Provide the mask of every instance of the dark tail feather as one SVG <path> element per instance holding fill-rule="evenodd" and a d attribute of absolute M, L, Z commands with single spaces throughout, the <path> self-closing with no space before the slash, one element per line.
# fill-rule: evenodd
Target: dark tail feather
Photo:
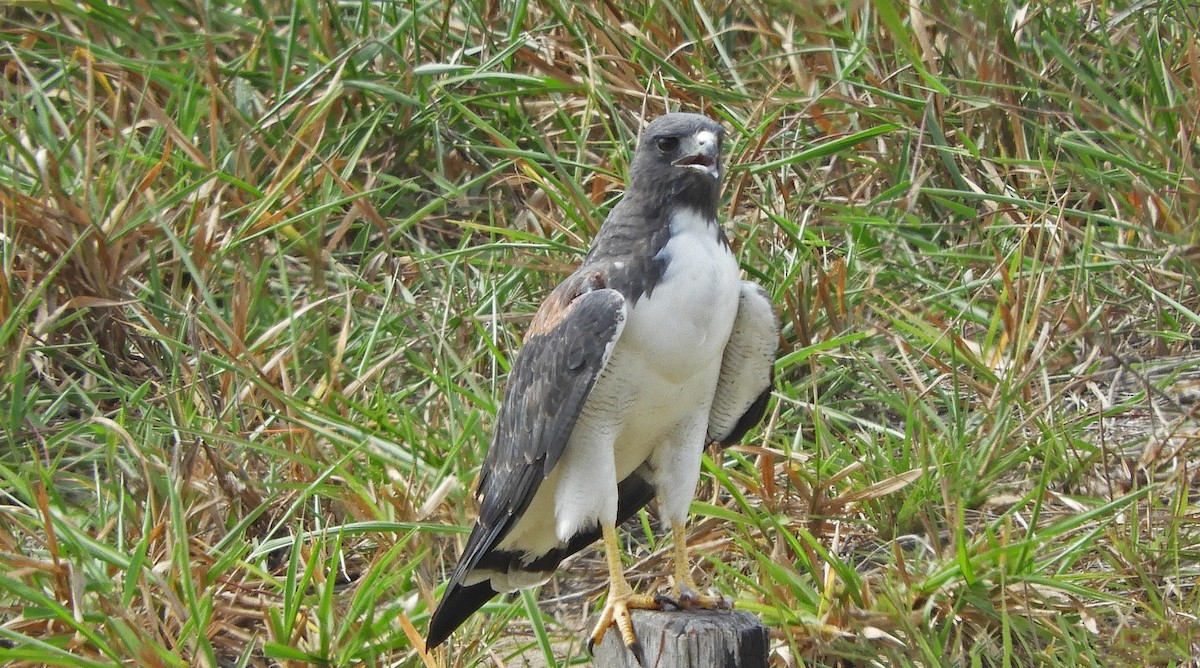
<path fill-rule="evenodd" d="M 445 594 L 431 618 L 426 641 L 426 651 L 430 650 L 440 645 L 472 614 L 499 593 L 491 588 L 489 579 L 469 586 L 453 585 Z"/>

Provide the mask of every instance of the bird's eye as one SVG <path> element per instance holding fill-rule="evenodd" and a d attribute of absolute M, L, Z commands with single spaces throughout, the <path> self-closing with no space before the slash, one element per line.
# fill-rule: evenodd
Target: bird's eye
<path fill-rule="evenodd" d="M 657 146 L 660 151 L 667 153 L 675 151 L 678 148 L 680 141 L 678 137 L 670 136 L 662 137 L 657 139 Z"/>

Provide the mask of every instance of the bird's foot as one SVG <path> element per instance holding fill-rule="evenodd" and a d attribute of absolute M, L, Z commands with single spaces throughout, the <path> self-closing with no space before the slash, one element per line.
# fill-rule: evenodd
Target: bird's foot
<path fill-rule="evenodd" d="M 709 596 L 698 593 L 699 588 L 691 576 L 687 556 L 685 531 L 682 523 L 677 523 L 672 527 L 674 542 L 674 604 L 678 609 L 687 610 L 703 609 L 708 610 L 730 610 L 733 606 L 732 600 L 723 596 Z"/>
<path fill-rule="evenodd" d="M 729 597 L 721 596 L 711 596 L 698 593 L 696 584 L 689 579 L 682 582 L 677 582 L 675 588 L 675 596 L 674 603 L 679 609 L 686 610 L 702 609 L 707 610 L 732 610 L 733 602 Z"/>
<path fill-rule="evenodd" d="M 589 650 L 601 641 L 609 628 L 615 626 L 620 634 L 623 643 L 634 655 L 640 665 L 644 665 L 644 653 L 633 629 L 630 611 L 637 609 L 660 610 L 662 606 L 661 597 L 636 594 L 627 587 L 611 586 L 605 605 L 601 612 L 599 620 L 593 630 L 589 644 Z"/>

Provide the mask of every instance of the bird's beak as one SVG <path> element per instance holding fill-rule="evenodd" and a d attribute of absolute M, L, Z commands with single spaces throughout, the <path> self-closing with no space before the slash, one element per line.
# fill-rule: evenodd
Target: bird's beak
<path fill-rule="evenodd" d="M 707 131 L 703 131 L 683 140 L 683 157 L 673 162 L 675 166 L 690 168 L 709 175 L 715 179 L 720 180 L 720 142 L 716 134 Z"/>

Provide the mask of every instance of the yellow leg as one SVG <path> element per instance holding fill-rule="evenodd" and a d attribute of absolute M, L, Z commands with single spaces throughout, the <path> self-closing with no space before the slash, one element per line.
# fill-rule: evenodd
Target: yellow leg
<path fill-rule="evenodd" d="M 615 625 L 624 643 L 641 662 L 641 649 L 633 629 L 629 610 L 638 609 L 661 609 L 660 605 L 654 596 L 636 594 L 624 577 L 620 559 L 620 547 L 618 543 L 615 527 L 602 526 L 603 541 L 609 572 L 610 584 L 606 602 L 599 619 L 593 631 L 591 641 L 593 645 L 601 641 L 609 627 Z"/>
<path fill-rule="evenodd" d="M 698 587 L 691 576 L 687 553 L 685 530 L 682 525 L 673 526 L 675 592 L 676 598 L 681 608 L 690 609 L 727 610 L 732 608 L 732 602 L 724 597 L 716 597 L 701 595 Z"/>

